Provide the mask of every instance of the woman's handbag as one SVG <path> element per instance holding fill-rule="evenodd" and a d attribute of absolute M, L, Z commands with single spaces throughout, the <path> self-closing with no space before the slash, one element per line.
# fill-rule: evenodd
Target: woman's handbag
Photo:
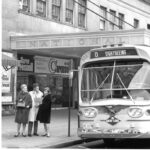
<path fill-rule="evenodd" d="M 17 103 L 17 107 L 20 107 L 25 108 L 25 102 L 24 101 L 20 101 Z"/>

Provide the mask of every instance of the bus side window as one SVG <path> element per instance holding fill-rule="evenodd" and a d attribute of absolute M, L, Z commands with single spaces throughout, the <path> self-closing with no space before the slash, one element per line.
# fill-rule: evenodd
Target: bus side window
<path fill-rule="evenodd" d="M 148 63 L 146 62 L 144 62 L 142 67 L 137 71 L 130 83 L 128 88 L 133 90 L 130 90 L 130 93 L 133 98 L 134 99 L 145 100 L 149 100 L 150 98 L 150 94 L 147 89 L 150 89 L 150 67 Z"/>
<path fill-rule="evenodd" d="M 145 89 L 134 89 L 136 90 L 131 90 L 130 93 L 133 99 L 140 100 L 150 100 L 150 93 Z"/>

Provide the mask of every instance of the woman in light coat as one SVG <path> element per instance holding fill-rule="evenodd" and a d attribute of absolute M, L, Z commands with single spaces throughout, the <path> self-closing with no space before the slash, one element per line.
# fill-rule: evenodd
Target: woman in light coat
<path fill-rule="evenodd" d="M 36 83 L 34 83 L 33 86 L 33 91 L 30 91 L 29 94 L 31 95 L 32 101 L 32 108 L 30 109 L 29 116 L 28 132 L 28 136 L 32 136 L 32 129 L 34 123 L 34 128 L 33 135 L 38 136 L 37 132 L 38 128 L 38 121 L 36 120 L 38 111 L 39 110 L 39 106 L 42 102 L 43 93 L 39 90 L 39 85 Z"/>

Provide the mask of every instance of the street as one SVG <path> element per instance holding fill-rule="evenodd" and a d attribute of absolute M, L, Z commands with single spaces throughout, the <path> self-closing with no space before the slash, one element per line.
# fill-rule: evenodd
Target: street
<path fill-rule="evenodd" d="M 41 136 L 37 137 L 33 136 L 32 138 L 28 137 L 24 138 L 25 137 L 14 138 L 13 136 L 15 133 L 16 129 L 16 125 L 14 122 L 14 116 L 6 116 L 2 118 L 2 146 L 6 148 L 30 148 L 34 147 L 43 148 L 56 148 L 75 149 L 73 148 L 81 149 L 85 148 L 96 149 L 130 149 L 128 148 L 135 149 L 150 149 L 150 143 L 149 139 L 145 140 L 144 139 L 138 140 L 132 139 L 124 140 L 116 139 L 112 145 L 108 145 L 104 144 L 103 140 L 82 140 L 77 136 L 77 123 L 76 110 L 71 110 L 71 136 L 67 138 L 67 110 L 53 110 L 52 112 L 51 133 L 51 137 L 49 138 L 44 138 Z M 43 125 L 39 123 L 39 134 L 42 135 L 43 131 Z"/>
<path fill-rule="evenodd" d="M 91 148 L 92 149 L 150 149 L 150 140 L 148 139 L 142 139 L 138 140 L 132 139 L 121 140 L 117 139 L 112 145 L 108 145 L 104 144 L 103 140 L 98 140 L 94 141 L 80 144 L 72 146 L 67 147 L 67 148 L 72 149 L 76 148 L 79 149 Z"/>
<path fill-rule="evenodd" d="M 39 136 L 25 137 L 19 136 L 21 137 L 14 137 L 16 130 L 17 127 L 15 122 L 14 121 L 15 116 L 3 116 L 2 119 L 2 147 L 5 148 L 35 148 L 33 147 L 41 148 L 50 147 L 50 146 L 54 147 L 57 145 L 64 145 L 64 143 L 72 142 L 80 140 L 80 139 L 77 135 L 77 114 L 76 110 L 72 109 L 71 112 L 71 133 L 69 138 L 68 135 L 68 111 L 67 109 L 61 110 L 52 110 L 52 113 L 50 127 L 50 132 L 51 136 L 49 138 L 41 136 L 44 132 L 43 124 L 41 123 L 39 123 L 38 132 Z M 26 134 L 27 132 L 27 127 L 26 129 Z"/>

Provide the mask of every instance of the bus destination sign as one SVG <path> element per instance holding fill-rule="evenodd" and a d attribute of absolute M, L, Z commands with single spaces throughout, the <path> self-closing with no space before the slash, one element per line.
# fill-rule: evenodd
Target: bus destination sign
<path fill-rule="evenodd" d="M 99 51 L 101 50 L 91 52 L 91 58 L 108 57 L 123 56 L 137 55 L 137 51 L 134 49 L 120 49 L 122 50 L 118 49 L 120 50 L 105 50 Z"/>

